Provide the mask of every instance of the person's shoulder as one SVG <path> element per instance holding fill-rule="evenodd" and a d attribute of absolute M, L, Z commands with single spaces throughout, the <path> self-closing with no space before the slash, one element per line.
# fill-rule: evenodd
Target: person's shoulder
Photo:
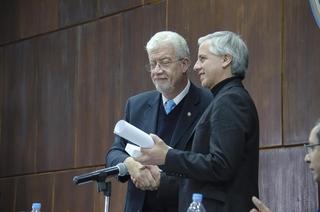
<path fill-rule="evenodd" d="M 225 90 L 225 91 L 218 94 L 215 99 L 216 101 L 217 106 L 222 105 L 227 106 L 236 105 L 240 106 L 241 105 L 254 105 L 253 101 L 250 95 L 246 89 L 242 86 L 232 86 Z"/>
<path fill-rule="evenodd" d="M 212 100 L 210 99 L 212 99 L 212 94 L 210 90 L 206 88 L 199 87 L 196 85 L 192 83 L 191 84 L 191 90 L 192 88 L 194 93 L 195 92 L 200 96 L 203 98 L 208 99 Z"/>
<path fill-rule="evenodd" d="M 147 91 L 139 93 L 130 97 L 129 96 L 129 101 L 138 101 L 147 100 L 151 98 L 155 98 L 158 94 L 159 96 L 159 92 L 155 90 L 150 90 L 152 91 Z"/>
<path fill-rule="evenodd" d="M 239 96 L 239 97 L 243 96 L 247 96 L 248 94 L 248 93 L 240 80 L 235 80 L 233 81 L 232 81 L 223 86 L 216 96 L 218 98 L 222 97 L 225 98 L 231 96 Z"/>

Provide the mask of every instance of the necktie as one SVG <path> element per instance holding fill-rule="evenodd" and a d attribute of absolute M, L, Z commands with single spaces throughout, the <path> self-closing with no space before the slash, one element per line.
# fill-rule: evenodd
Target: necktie
<path fill-rule="evenodd" d="M 172 100 L 168 100 L 165 104 L 165 110 L 168 115 L 173 109 L 176 105 L 174 101 Z"/>

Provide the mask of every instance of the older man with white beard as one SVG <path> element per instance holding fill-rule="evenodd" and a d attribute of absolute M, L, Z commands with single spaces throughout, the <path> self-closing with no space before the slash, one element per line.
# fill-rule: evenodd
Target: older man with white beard
<path fill-rule="evenodd" d="M 168 145 L 176 149 L 185 150 L 191 145 L 188 141 L 193 129 L 201 115 L 209 103 L 212 97 L 209 91 L 197 87 L 190 82 L 187 74 L 190 64 L 189 48 L 184 38 L 175 32 L 163 31 L 155 34 L 146 45 L 149 61 L 148 71 L 157 90 L 144 92 L 129 98 L 126 106 L 124 119 L 130 123 L 148 133 L 158 134 L 165 139 Z M 160 173 L 158 166 L 147 166 L 143 165 L 128 155 L 125 151 L 125 147 L 128 141 L 116 136 L 114 143 L 108 152 L 106 158 L 107 166 L 113 166 L 123 162 L 128 167 L 128 175 L 118 178 L 122 182 L 128 181 L 128 185 L 125 208 L 126 212 L 148 211 L 149 212 L 174 212 L 178 211 L 178 185 L 176 177 L 172 176 L 167 176 L 164 171 Z"/>

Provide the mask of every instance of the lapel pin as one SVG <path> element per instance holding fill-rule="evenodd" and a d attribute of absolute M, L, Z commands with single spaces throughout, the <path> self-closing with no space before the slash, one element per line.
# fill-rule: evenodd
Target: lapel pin
<path fill-rule="evenodd" d="M 188 112 L 187 115 L 189 118 L 191 116 L 191 112 Z"/>

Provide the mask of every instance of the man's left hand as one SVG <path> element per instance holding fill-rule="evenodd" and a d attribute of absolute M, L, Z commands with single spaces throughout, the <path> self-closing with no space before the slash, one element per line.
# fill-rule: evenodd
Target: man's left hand
<path fill-rule="evenodd" d="M 151 148 L 141 148 L 141 150 L 142 156 L 135 158 L 136 160 L 145 165 L 162 165 L 165 163 L 165 159 L 168 151 L 170 147 L 167 145 L 166 145 L 164 141 L 156 135 L 152 134 L 150 134 L 150 135 L 154 141 L 155 145 Z"/>

